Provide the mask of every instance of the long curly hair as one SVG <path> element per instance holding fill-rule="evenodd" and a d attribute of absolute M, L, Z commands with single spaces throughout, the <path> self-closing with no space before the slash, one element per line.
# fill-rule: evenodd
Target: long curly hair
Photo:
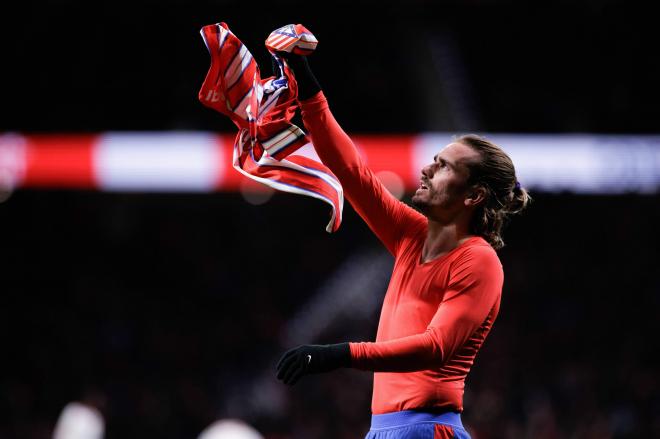
<path fill-rule="evenodd" d="M 475 211 L 470 224 L 471 233 L 483 237 L 494 249 L 501 249 L 504 245 L 501 233 L 510 216 L 521 213 L 528 205 L 532 199 L 528 192 L 519 184 L 513 163 L 509 156 L 498 146 L 481 136 L 470 134 L 456 137 L 455 141 L 466 145 L 472 148 L 480 154 L 481 160 L 472 162 L 468 165 L 470 173 L 468 184 L 482 186 L 486 191 L 486 199 Z"/>

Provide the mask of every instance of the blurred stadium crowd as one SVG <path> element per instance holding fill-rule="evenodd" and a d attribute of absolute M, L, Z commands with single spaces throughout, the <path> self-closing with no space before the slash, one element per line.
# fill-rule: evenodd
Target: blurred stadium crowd
<path fill-rule="evenodd" d="M 216 418 L 235 417 L 251 423 L 267 438 L 358 438 L 368 430 L 371 378 L 369 373 L 350 371 L 308 378 L 291 390 L 277 382 L 273 373 L 287 321 L 308 303 L 353 252 L 383 250 L 350 208 L 341 231 L 333 236 L 323 231 L 327 210 L 312 201 L 278 193 L 267 205 L 251 206 L 236 195 L 188 196 L 27 191 L 14 194 L 10 202 L 0 204 L 3 249 L 0 260 L 3 267 L 0 329 L 3 336 L 3 373 L 0 383 L 0 438 L 48 438 L 61 409 L 69 401 L 88 401 L 105 415 L 107 438 L 151 437 L 172 438 L 194 437 Z M 654 272 L 658 265 L 660 208 L 657 197 L 583 197 L 539 194 L 527 216 L 516 219 L 505 235 L 508 245 L 501 252 L 506 278 L 501 314 L 467 382 L 465 421 L 475 438 L 626 438 L 657 437 L 660 433 L 656 349 L 653 331 L 657 317 L 660 284 Z M 361 313 L 357 305 L 355 311 L 336 318 L 328 327 L 308 343 L 374 339 L 378 310 L 369 318 L 350 318 Z M 385 287 L 375 293 L 379 304 Z"/>

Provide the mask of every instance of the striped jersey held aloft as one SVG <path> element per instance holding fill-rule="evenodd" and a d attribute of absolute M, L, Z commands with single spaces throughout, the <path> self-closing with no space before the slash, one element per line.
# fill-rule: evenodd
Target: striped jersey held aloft
<path fill-rule="evenodd" d="M 311 53 L 316 46 L 317 41 L 309 31 L 300 25 L 288 25 L 273 32 L 269 38 L 279 35 L 277 39 L 283 46 L 283 50 L 266 42 L 276 65 L 276 75 L 262 80 L 258 65 L 247 48 L 229 29 L 225 22 L 204 26 L 200 31 L 211 57 L 211 64 L 198 96 L 202 104 L 227 116 L 238 126 L 239 130 L 234 144 L 233 167 L 247 177 L 278 190 L 304 195 L 322 200 L 332 207 L 331 219 L 325 229 L 329 232 L 337 231 L 341 223 L 343 204 L 343 189 L 334 174 L 319 161 L 293 153 L 309 142 L 304 132 L 291 122 L 298 108 L 296 101 L 297 89 L 295 78 L 284 59 L 277 55 L 277 50 L 298 53 Z M 300 45 L 300 52 L 293 50 Z"/>

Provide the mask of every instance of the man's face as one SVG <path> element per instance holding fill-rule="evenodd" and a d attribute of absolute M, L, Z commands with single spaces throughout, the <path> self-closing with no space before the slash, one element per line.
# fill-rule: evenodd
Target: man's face
<path fill-rule="evenodd" d="M 468 164 L 480 159 L 479 154 L 469 146 L 455 142 L 446 146 L 433 158 L 433 162 L 423 168 L 421 172 L 420 185 L 412 199 L 413 204 L 417 207 L 429 218 L 441 221 L 451 221 L 457 213 L 467 208 L 465 201 L 469 192 L 467 184 L 469 176 Z"/>

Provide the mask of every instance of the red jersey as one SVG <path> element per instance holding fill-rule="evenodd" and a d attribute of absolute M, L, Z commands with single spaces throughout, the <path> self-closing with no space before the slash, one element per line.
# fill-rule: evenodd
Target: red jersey
<path fill-rule="evenodd" d="M 433 260 L 421 263 L 422 251 L 428 227 L 427 218 L 392 196 L 362 161 L 353 143 L 333 117 L 323 93 L 319 93 L 302 104 L 303 119 L 319 156 L 340 180 L 348 200 L 395 258 L 394 268 L 381 312 L 376 342 L 350 343 L 352 367 L 374 371 L 372 414 L 380 414 L 410 409 L 435 408 L 461 411 L 465 379 L 481 346 L 490 330 L 499 310 L 503 280 L 502 266 L 494 249 L 482 237 L 471 237 L 449 252 Z"/>

